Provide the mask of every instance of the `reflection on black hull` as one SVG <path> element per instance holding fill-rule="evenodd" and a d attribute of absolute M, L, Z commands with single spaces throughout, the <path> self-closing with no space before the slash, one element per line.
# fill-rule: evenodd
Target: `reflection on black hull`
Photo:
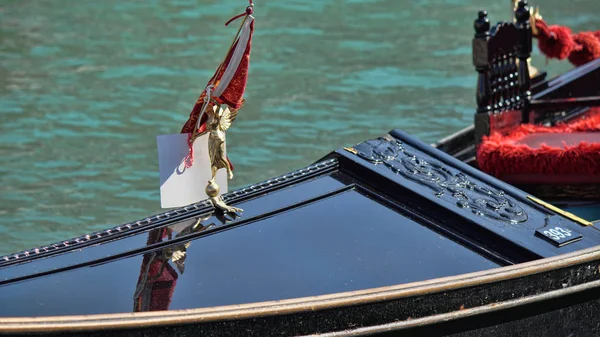
<path fill-rule="evenodd" d="M 185 263 L 187 256 L 186 252 L 192 241 L 188 241 L 182 244 L 178 244 L 163 250 L 154 251 L 144 254 L 140 275 L 133 299 L 134 299 L 134 312 L 168 310 L 173 296 L 179 275 L 184 273 L 185 269 Z M 162 228 L 151 230 L 148 235 L 147 245 L 150 246 L 161 242 L 172 240 L 175 232 L 175 238 L 194 233 L 201 232 L 214 226 L 213 224 L 205 226 L 201 223 L 210 218 L 212 214 L 198 219 L 195 223 L 183 227 L 179 224 Z M 171 264 L 171 262 L 177 268 L 177 272 Z M 218 217 L 225 222 L 224 217 Z"/>

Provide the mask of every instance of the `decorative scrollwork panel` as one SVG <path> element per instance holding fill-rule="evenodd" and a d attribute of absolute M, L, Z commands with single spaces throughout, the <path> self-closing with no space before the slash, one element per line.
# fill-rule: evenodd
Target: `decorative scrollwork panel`
<path fill-rule="evenodd" d="M 439 163 L 433 159 L 426 159 L 407 149 L 400 141 L 383 138 L 378 138 L 361 143 L 354 147 L 358 155 L 374 164 L 383 164 L 391 170 L 409 180 L 430 188 L 436 196 L 454 204 L 459 208 L 471 211 L 473 214 L 495 220 L 503 224 L 518 224 L 528 221 L 527 213 L 511 198 L 502 191 L 493 189 L 483 183 L 472 180 L 460 171 L 456 173 L 451 169 Z"/>

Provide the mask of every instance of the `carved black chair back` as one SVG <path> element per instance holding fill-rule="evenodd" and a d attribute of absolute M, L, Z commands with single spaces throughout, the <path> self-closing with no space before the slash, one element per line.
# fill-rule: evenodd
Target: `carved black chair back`
<path fill-rule="evenodd" d="M 472 43 L 473 63 L 478 73 L 476 97 L 477 105 L 477 111 L 475 120 L 477 143 L 484 134 L 489 134 L 494 125 L 489 119 L 499 120 L 500 116 L 507 112 L 513 112 L 510 121 L 516 121 L 517 125 L 522 122 L 527 122 L 531 97 L 531 80 L 527 60 L 530 56 L 532 47 L 532 37 L 529 19 L 530 14 L 526 1 L 520 1 L 518 7 L 515 12 L 516 22 L 500 22 L 491 28 L 486 11 L 480 11 L 474 23 L 475 35 Z"/>

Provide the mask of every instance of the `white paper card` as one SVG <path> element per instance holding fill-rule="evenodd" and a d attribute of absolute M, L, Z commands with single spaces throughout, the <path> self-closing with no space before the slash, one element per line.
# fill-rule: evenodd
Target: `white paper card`
<path fill-rule="evenodd" d="M 190 168 L 185 168 L 185 160 L 189 153 L 188 138 L 188 134 L 180 134 L 158 135 L 157 137 L 159 170 L 160 182 L 161 208 L 168 208 L 181 207 L 204 200 L 208 198 L 205 192 L 207 182 L 212 178 L 208 148 L 208 133 L 201 136 L 196 139 L 193 144 L 194 152 L 194 161 Z M 225 169 L 220 169 L 217 173 L 216 183 L 219 185 L 221 195 L 227 192 L 227 173 Z"/>

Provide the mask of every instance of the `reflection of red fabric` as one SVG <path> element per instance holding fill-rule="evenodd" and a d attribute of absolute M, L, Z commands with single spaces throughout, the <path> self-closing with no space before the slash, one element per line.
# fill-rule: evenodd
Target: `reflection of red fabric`
<path fill-rule="evenodd" d="M 136 290 L 139 291 L 139 295 L 135 300 L 135 307 L 136 311 L 149 311 L 168 310 L 177 281 L 178 275 L 176 271 L 163 259 L 158 255 L 149 253 L 144 255 L 137 287 Z M 154 244 L 160 242 L 169 236 L 169 229 L 167 227 L 150 231 L 147 242 L 148 245 Z"/>
<path fill-rule="evenodd" d="M 528 124 L 521 125 L 507 136 L 497 133 L 484 137 L 478 149 L 477 160 L 480 170 L 500 178 L 507 175 L 530 174 L 554 175 L 577 174 L 592 176 L 600 176 L 600 143 L 582 143 L 576 146 L 570 146 L 563 148 L 543 146 L 534 149 L 524 144 L 514 144 L 514 141 L 533 133 L 560 133 L 583 132 L 600 132 L 600 107 L 591 108 L 588 118 L 567 124 L 563 124 L 552 127 Z"/>
<path fill-rule="evenodd" d="M 592 32 L 581 32 L 574 35 L 568 27 L 556 25 L 548 26 L 544 20 L 536 20 L 535 26 L 539 32 L 537 38 L 540 51 L 549 58 L 563 59 L 568 58 L 571 63 L 576 66 L 580 66 L 597 58 L 600 58 L 600 31 Z"/>
<path fill-rule="evenodd" d="M 147 281 L 142 292 L 142 294 L 138 300 L 139 308 L 143 311 L 149 311 L 168 310 L 170 305 L 173 294 L 176 286 L 178 275 L 176 271 L 170 266 L 168 262 L 161 259 L 155 259 L 151 264 L 148 272 Z M 149 298 L 145 296 L 148 289 L 149 291 Z M 160 274 L 161 269 L 164 263 L 164 268 Z M 144 271 L 147 264 L 143 264 Z"/>

